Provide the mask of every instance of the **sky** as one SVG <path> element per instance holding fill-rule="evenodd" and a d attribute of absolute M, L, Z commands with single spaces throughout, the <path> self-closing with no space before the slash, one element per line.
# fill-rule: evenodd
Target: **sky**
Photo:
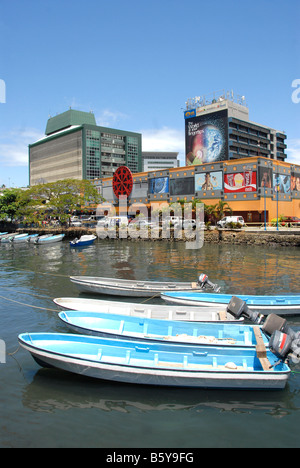
<path fill-rule="evenodd" d="M 187 98 L 206 95 L 223 90 L 245 96 L 251 121 L 287 132 L 287 161 L 300 164 L 300 0 L 205 0 L 46 0 L 0 0 L 0 186 L 17 187 L 28 185 L 28 146 L 44 135 L 48 118 L 71 108 L 94 113 L 98 125 L 141 133 L 143 151 L 177 151 L 183 166 L 185 149 L 183 112 Z"/>

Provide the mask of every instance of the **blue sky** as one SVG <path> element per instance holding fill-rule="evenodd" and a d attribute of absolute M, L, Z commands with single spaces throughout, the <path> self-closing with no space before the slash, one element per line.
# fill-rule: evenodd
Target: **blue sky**
<path fill-rule="evenodd" d="M 300 103 L 292 101 L 292 92 L 300 97 L 292 83 L 300 87 L 300 35 L 299 30 L 300 0 L 209 0 L 106 0 L 0 0 L 0 136 L 0 186 L 26 186 L 28 182 L 28 145 L 44 135 L 47 119 L 70 108 L 94 112 L 97 124 L 142 133 L 144 150 L 178 151 L 183 162 L 184 142 L 184 128 L 183 109 L 187 98 L 208 94 L 220 90 L 232 90 L 237 94 L 245 96 L 249 108 L 250 120 L 286 132 L 288 137 L 288 161 L 300 164 Z M 2 96 L 5 82 L 5 103 Z"/>

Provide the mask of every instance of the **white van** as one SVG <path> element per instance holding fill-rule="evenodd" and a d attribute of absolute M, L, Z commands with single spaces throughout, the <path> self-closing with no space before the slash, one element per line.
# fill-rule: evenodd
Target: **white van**
<path fill-rule="evenodd" d="M 229 223 L 233 223 L 237 224 L 238 223 L 244 226 L 245 223 L 243 217 L 241 216 L 226 216 L 219 221 L 217 222 L 217 226 L 222 227 L 226 227 Z"/>

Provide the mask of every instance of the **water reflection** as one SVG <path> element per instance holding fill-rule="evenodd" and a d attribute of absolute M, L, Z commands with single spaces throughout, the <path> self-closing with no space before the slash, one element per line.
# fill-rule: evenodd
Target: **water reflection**
<path fill-rule="evenodd" d="M 272 417 L 283 418 L 299 407 L 299 392 L 292 389 L 293 385 L 288 384 L 286 390 L 269 392 L 259 391 L 227 390 L 205 390 L 182 388 L 170 388 L 132 385 L 95 380 L 53 369 L 40 369 L 35 375 L 32 382 L 23 390 L 23 405 L 37 412 L 54 412 L 58 410 L 67 411 L 74 408 L 97 408 L 109 413 L 113 411 L 127 413 L 134 411 L 146 413 L 155 411 L 160 412 L 165 411 L 180 412 L 201 412 L 207 409 L 212 409 L 218 412 L 232 412 L 237 414 L 261 412 Z"/>

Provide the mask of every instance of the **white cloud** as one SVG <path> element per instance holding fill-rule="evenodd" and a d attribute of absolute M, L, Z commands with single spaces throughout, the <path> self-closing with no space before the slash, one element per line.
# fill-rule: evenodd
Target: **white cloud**
<path fill-rule="evenodd" d="M 287 161 L 288 163 L 292 163 L 300 165 L 300 139 L 288 139 L 287 142 L 287 150 L 286 148 L 287 156 Z"/>
<path fill-rule="evenodd" d="M 28 145 L 33 143 L 44 136 L 42 133 L 35 129 L 28 128 L 21 130 L 14 130 L 9 133 L 5 135 L 0 135 L 0 164 L 3 166 L 8 166 L 12 167 L 19 166 L 28 166 Z"/>
<path fill-rule="evenodd" d="M 146 151 L 179 152 L 179 158 L 183 161 L 185 149 L 184 131 L 180 130 L 173 129 L 168 127 L 164 127 L 160 129 L 144 130 L 139 131 L 142 135 L 142 150 Z"/>
<path fill-rule="evenodd" d="M 127 115 L 121 112 L 117 111 L 111 111 L 107 109 L 101 112 L 101 114 L 95 117 L 96 119 L 97 125 L 105 127 L 110 127 L 115 125 L 120 121 L 128 119 Z"/>

